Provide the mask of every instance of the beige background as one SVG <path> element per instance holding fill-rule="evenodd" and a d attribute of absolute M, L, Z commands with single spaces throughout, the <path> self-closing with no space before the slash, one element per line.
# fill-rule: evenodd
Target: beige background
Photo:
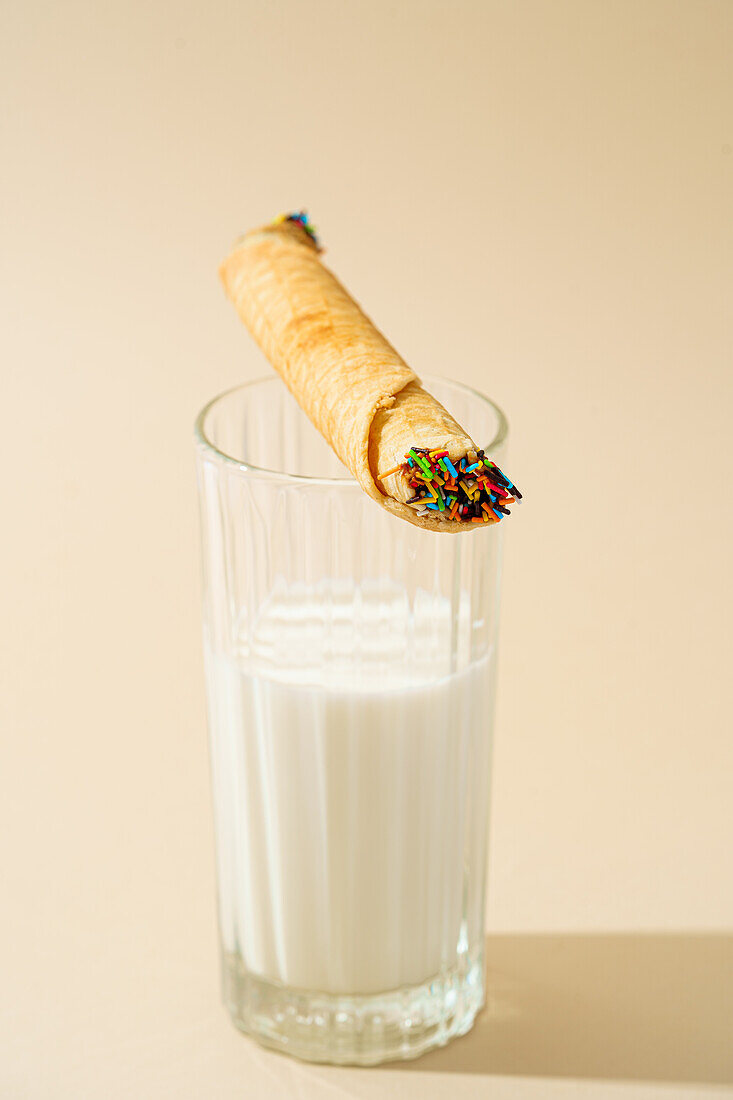
<path fill-rule="evenodd" d="M 72 3 L 5 3 L 0 31 L 2 85 L 3 540 L 0 975 L 0 1096 L 14 1100 L 285 1097 L 638 1098 L 724 1095 L 733 1081 L 731 539 L 730 457 L 733 113 L 731 0 L 520 0 L 512 2 L 334 2 Z M 493 1007 L 470 1037 L 411 1066 L 367 1071 L 305 1067 L 263 1052 L 233 1031 L 218 1003 L 212 842 L 199 633 L 198 542 L 190 424 L 205 399 L 250 374 L 247 339 L 216 283 L 215 267 L 238 230 L 304 203 L 320 228 L 334 266 L 418 371 L 443 371 L 487 390 L 507 411 L 513 427 L 510 467 L 527 500 L 508 526 L 488 922 Z"/>

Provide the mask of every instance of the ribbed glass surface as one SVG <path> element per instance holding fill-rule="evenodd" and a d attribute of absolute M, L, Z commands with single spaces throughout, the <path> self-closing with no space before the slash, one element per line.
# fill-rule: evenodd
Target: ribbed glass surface
<path fill-rule="evenodd" d="M 415 1055 L 468 1029 L 483 999 L 483 919 L 501 524 L 455 536 L 423 531 L 386 514 L 354 484 L 278 379 L 242 386 L 210 404 L 197 422 L 197 460 L 201 507 L 204 573 L 204 630 L 225 998 L 236 1024 L 265 1043 L 313 1060 L 368 1063 Z M 502 415 L 488 401 L 454 384 L 432 380 L 432 390 L 498 462 L 505 433 Z"/>

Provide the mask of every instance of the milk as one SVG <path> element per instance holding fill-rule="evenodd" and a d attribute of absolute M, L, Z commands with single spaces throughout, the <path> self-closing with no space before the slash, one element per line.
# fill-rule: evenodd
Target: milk
<path fill-rule="evenodd" d="M 231 653 L 207 652 L 221 934 L 225 950 L 256 976 L 300 989 L 343 994 L 367 994 L 425 982 L 455 963 L 467 919 L 464 883 L 470 878 L 482 885 L 488 788 L 491 654 L 485 655 L 460 672 L 451 671 L 451 614 L 447 600 L 408 604 L 404 591 L 378 587 L 366 594 L 303 591 L 274 594 L 255 624 L 242 624 L 242 640 Z"/>

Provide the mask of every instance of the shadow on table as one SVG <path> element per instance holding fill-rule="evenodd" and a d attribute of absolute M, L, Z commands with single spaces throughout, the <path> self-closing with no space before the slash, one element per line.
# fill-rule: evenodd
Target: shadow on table
<path fill-rule="evenodd" d="M 707 1083 L 733 1083 L 733 934 L 639 934 L 594 934 L 496 935 L 487 936 L 488 1002 L 470 1034 L 414 1062 L 398 1064 L 406 1071 L 578 1078 L 626 1079 Z"/>

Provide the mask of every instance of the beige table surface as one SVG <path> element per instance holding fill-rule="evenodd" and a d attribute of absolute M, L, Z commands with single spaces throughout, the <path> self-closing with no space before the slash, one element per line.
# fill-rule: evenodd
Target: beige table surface
<path fill-rule="evenodd" d="M 319 1098 L 662 1098 L 730 1095 L 733 1080 L 731 520 L 733 108 L 731 0 L 543 0 L 539 2 L 192 2 L 42 3 L 4 4 L 0 32 L 2 99 L 3 504 L 0 813 L 0 1096 L 4 1100 Z M 215 266 L 240 229 L 305 202 L 322 231 L 332 263 L 418 370 L 445 372 L 487 390 L 511 415 L 511 469 L 528 500 L 507 528 L 487 934 L 491 1004 L 471 1036 L 412 1065 L 364 1070 L 307 1067 L 264 1052 L 232 1029 L 218 1001 L 212 835 L 199 632 L 198 536 L 191 442 L 192 417 L 207 397 L 255 373 L 245 336 L 217 286 Z"/>

